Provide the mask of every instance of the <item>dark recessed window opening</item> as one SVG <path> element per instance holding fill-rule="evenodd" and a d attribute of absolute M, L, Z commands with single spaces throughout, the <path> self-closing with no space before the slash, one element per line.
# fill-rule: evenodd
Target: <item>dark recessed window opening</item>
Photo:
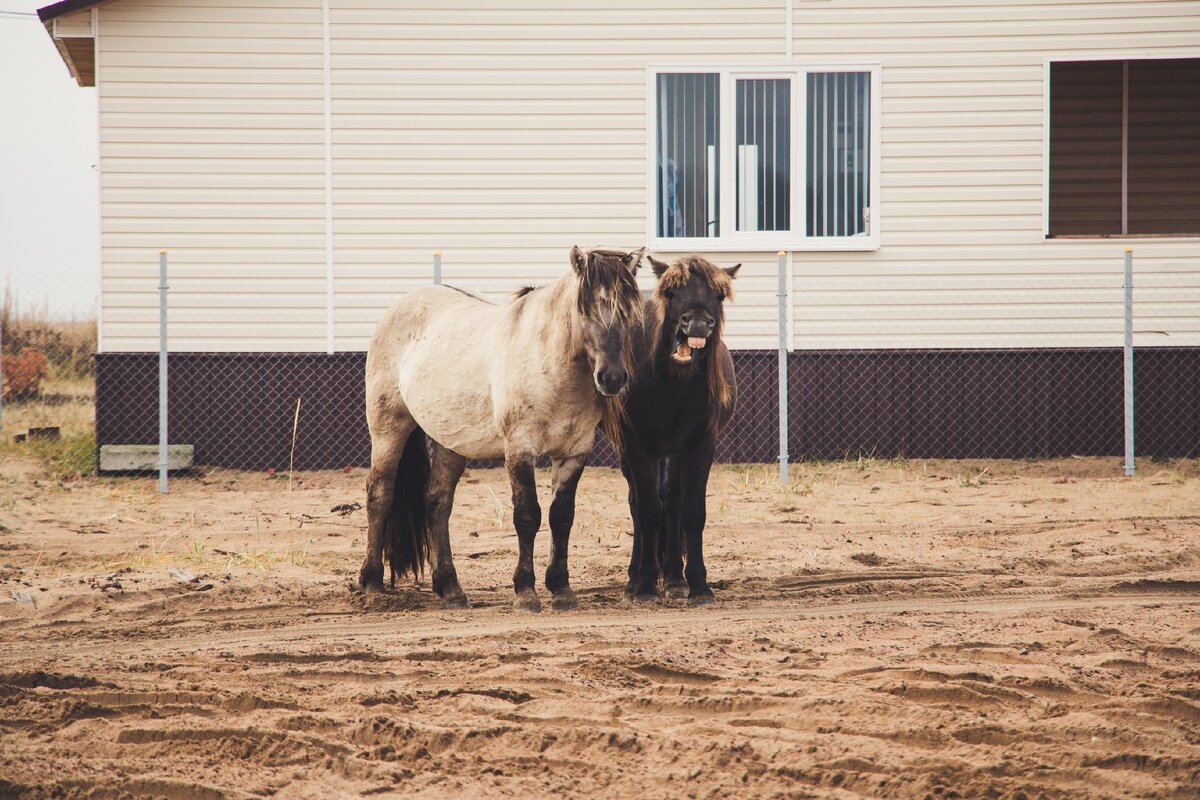
<path fill-rule="evenodd" d="M 1053 237 L 1200 236 L 1200 59 L 1135 59 L 1051 63 L 1050 74 L 1049 235 Z"/>

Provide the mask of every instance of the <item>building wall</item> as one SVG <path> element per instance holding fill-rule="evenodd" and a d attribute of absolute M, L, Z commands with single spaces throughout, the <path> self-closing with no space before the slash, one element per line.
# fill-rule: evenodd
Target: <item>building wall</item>
<path fill-rule="evenodd" d="M 229 351 L 324 351 L 326 315 L 322 25 L 321 0 L 118 0 L 99 6 L 99 92 L 102 219 L 102 347 L 108 351 L 144 351 L 157 349 L 157 252 L 169 248 L 171 349 Z"/>
<path fill-rule="evenodd" d="M 826 3 L 797 1 L 793 25 L 795 58 L 876 58 L 883 64 L 882 245 L 878 252 L 796 255 L 796 346 L 803 348 L 890 347 L 1041 347 L 1116 346 L 1122 342 L 1122 271 L 1124 246 L 1135 247 L 1138 345 L 1200 345 L 1200 240 L 1048 240 L 1044 238 L 1045 59 L 1200 55 L 1200 2 L 962 1 L 950 5 L 885 0 L 846 0 Z"/>
<path fill-rule="evenodd" d="M 645 67 L 653 63 L 781 64 L 788 49 L 786 0 L 448 0 L 435 5 L 411 0 L 329 0 L 334 350 L 364 350 L 374 322 L 392 297 L 429 280 L 432 251 L 443 251 L 446 281 L 499 297 L 518 283 L 547 280 L 564 270 L 570 244 L 636 246 L 645 241 Z M 952 7 L 868 0 L 793 1 L 793 60 L 882 63 L 882 247 L 873 252 L 792 254 L 796 348 L 1077 347 L 1120 343 L 1122 240 L 1046 241 L 1043 236 L 1045 61 L 1051 56 L 1200 55 L 1200 2 L 961 2 Z M 116 0 L 98 7 L 104 350 L 143 351 L 157 347 L 157 250 L 171 249 L 173 350 L 324 351 L 328 345 L 325 213 L 325 78 L 320 0 Z M 1140 283 L 1139 344 L 1200 345 L 1200 241 L 1134 240 Z M 775 340 L 775 259 L 773 253 L 721 253 L 713 260 L 745 263 L 728 327 L 734 347 L 772 347 Z"/>

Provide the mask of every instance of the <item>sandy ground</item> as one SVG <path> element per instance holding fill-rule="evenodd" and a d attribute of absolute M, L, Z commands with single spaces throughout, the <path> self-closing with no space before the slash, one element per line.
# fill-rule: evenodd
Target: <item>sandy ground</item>
<path fill-rule="evenodd" d="M 631 609 L 620 598 L 630 539 L 620 476 L 600 468 L 584 474 L 572 552 L 572 576 L 583 605 L 578 611 L 516 614 L 510 604 L 515 548 L 503 475 L 475 470 L 465 480 L 452 526 L 461 580 L 475 607 L 445 612 L 423 584 L 367 602 L 346 589 L 362 557 L 362 471 L 284 476 L 224 473 L 178 480 L 165 498 L 146 480 L 48 481 L 28 462 L 9 459 L 0 469 L 0 797 L 171 798 L 504 797 L 1200 797 L 1200 481 L 1195 463 L 1144 464 L 1136 479 L 1120 479 L 1116 459 L 1039 462 L 859 462 L 794 467 L 794 485 L 779 489 L 768 467 L 721 467 L 709 486 L 708 561 L 719 602 L 694 610 L 680 600 Z M 549 539 L 543 530 L 537 549 L 539 570 L 545 567 Z"/>

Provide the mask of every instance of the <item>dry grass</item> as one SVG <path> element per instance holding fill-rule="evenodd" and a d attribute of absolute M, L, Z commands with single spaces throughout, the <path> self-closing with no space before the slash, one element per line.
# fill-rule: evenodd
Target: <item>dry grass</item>
<path fill-rule="evenodd" d="M 7 287 L 0 302 L 0 335 L 5 353 L 14 354 L 26 348 L 36 349 L 47 357 L 48 374 L 36 396 L 5 403 L 0 428 L 0 456 L 33 455 L 44 463 L 53 477 L 62 479 L 90 473 L 94 468 L 94 395 L 93 358 L 96 346 L 96 321 L 88 319 L 55 319 L 45 307 L 20 308 L 13 293 Z M 15 435 L 37 427 L 58 427 L 62 438 L 52 441 L 14 442 Z"/>
<path fill-rule="evenodd" d="M 5 353 L 14 354 L 25 348 L 36 349 L 45 355 L 49 366 L 51 378 L 85 377 L 93 374 L 93 363 L 97 342 L 97 321 L 93 318 L 65 318 L 52 314 L 46 306 L 21 306 L 12 288 L 6 287 L 0 301 L 0 339 Z"/>

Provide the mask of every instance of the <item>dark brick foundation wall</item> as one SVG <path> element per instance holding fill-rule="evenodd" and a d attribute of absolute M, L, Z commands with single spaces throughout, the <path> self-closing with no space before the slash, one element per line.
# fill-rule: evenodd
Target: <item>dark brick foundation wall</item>
<path fill-rule="evenodd" d="M 802 351 L 789 356 L 789 451 L 792 459 L 835 458 L 868 454 L 878 457 L 1009 458 L 1121 454 L 1123 446 L 1122 355 L 1120 349 L 948 351 L 944 350 Z M 183 353 L 170 355 L 170 440 L 196 445 L 196 463 L 244 469 L 288 468 L 297 397 L 301 404 L 295 456 L 298 470 L 367 465 L 370 445 L 364 418 L 363 377 L 365 353 Z M 1140 349 L 1134 359 L 1138 455 L 1200 456 L 1200 348 Z M 97 355 L 97 444 L 149 444 L 157 441 L 157 353 L 106 353 Z M 717 456 L 726 462 L 771 462 L 778 458 L 777 355 L 774 351 L 735 352 L 740 407 Z M 612 463 L 611 450 L 602 440 L 597 448 L 596 463 Z"/>

